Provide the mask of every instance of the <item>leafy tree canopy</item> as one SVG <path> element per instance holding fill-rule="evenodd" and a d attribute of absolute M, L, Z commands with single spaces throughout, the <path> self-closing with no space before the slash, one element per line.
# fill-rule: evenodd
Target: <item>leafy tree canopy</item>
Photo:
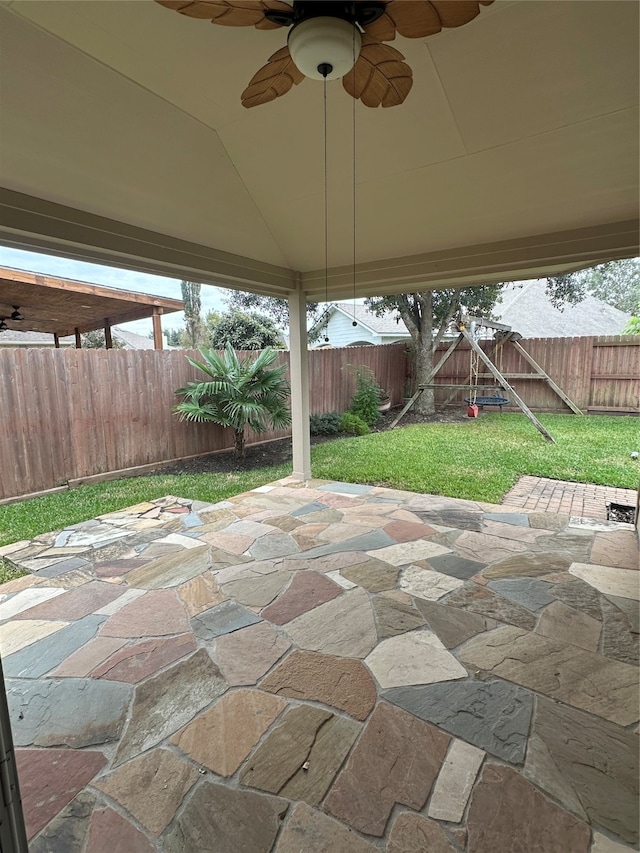
<path fill-rule="evenodd" d="M 288 300 L 279 298 L 262 296 L 251 293 L 240 291 L 233 291 L 226 301 L 227 308 L 231 311 L 252 312 L 257 312 L 270 318 L 278 328 L 283 329 L 289 326 L 290 318 Z M 307 320 L 311 323 L 316 319 L 319 313 L 318 303 L 307 303 Z"/>
<path fill-rule="evenodd" d="M 282 339 L 281 334 L 269 316 L 255 312 L 242 312 L 238 310 L 223 313 L 209 312 L 206 319 L 206 326 L 210 347 L 217 349 L 223 349 L 228 343 L 236 350 L 259 350 L 269 347 L 282 348 Z"/>
<path fill-rule="evenodd" d="M 561 308 L 566 303 L 575 304 L 583 299 L 589 294 L 624 312 L 632 313 L 640 301 L 640 257 L 609 262 L 563 276 L 547 279 L 547 293 L 555 307 Z"/>
<path fill-rule="evenodd" d="M 182 329 L 166 329 L 162 331 L 166 339 L 167 345 L 177 347 L 181 346 L 181 338 L 183 331 Z"/>
<path fill-rule="evenodd" d="M 184 304 L 185 325 L 184 330 L 181 335 L 181 344 L 186 348 L 190 348 L 194 349 L 206 342 L 206 338 L 204 324 L 201 315 L 201 284 L 188 281 L 182 281 L 181 285 L 182 297 Z"/>
<path fill-rule="evenodd" d="M 634 335 L 640 335 L 640 300 L 637 305 L 634 313 L 629 320 L 624 330 L 623 329 L 623 334 Z"/>
<path fill-rule="evenodd" d="M 102 349 L 106 348 L 106 344 L 105 335 L 103 330 L 94 330 L 81 335 L 81 340 L 82 348 L 91 349 Z M 124 348 L 122 341 L 118 340 L 112 332 L 112 348 L 117 349 Z"/>

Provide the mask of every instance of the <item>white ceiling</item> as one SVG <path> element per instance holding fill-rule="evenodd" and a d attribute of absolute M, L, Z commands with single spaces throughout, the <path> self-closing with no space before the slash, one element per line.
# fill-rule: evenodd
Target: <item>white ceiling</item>
<path fill-rule="evenodd" d="M 253 73 L 286 41 L 286 31 L 223 27 L 183 17 L 148 0 L 13 1 L 0 3 L 1 73 L 0 183 L 4 186 L 1 242 L 225 284 L 278 293 L 299 285 L 315 299 L 325 293 L 324 250 L 322 83 L 306 80 L 278 101 L 246 111 L 239 96 Z M 639 3 L 614 0 L 499 0 L 467 25 L 424 39 L 394 41 L 413 69 L 414 85 L 404 105 L 384 110 L 355 105 L 358 292 L 395 292 L 419 286 L 523 278 L 638 253 L 638 103 Z M 344 298 L 352 294 L 353 208 L 353 102 L 337 81 L 328 85 L 329 298 Z"/>

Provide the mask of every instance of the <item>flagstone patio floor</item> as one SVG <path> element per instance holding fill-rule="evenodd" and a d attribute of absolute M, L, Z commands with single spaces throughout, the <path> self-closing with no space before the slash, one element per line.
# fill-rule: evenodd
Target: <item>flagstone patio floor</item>
<path fill-rule="evenodd" d="M 0 587 L 0 642 L 31 853 L 464 853 L 617 853 L 638 848 L 638 544 L 630 525 L 334 482 L 286 479 L 214 505 L 166 497 L 0 549 L 0 554 L 31 573 Z"/>

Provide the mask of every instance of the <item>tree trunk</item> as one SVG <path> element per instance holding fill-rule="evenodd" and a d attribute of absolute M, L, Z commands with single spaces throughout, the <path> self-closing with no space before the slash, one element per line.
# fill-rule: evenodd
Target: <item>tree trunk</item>
<path fill-rule="evenodd" d="M 416 353 L 416 388 L 426 382 L 433 367 L 433 304 L 432 291 L 425 291 L 420 294 L 421 322 L 419 327 L 413 336 Z M 423 415 L 431 415 L 435 413 L 434 392 L 433 387 L 424 390 L 414 405 L 414 412 Z"/>
<path fill-rule="evenodd" d="M 244 429 L 238 431 L 234 431 L 235 443 L 235 457 L 243 459 L 245 456 L 245 436 Z"/>

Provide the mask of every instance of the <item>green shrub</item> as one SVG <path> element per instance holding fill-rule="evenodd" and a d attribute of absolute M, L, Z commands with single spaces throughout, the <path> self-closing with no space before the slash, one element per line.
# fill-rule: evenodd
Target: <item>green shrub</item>
<path fill-rule="evenodd" d="M 336 411 L 310 415 L 310 431 L 311 435 L 327 436 L 340 434 L 341 426 L 342 416 Z"/>
<path fill-rule="evenodd" d="M 356 381 L 356 390 L 349 407 L 349 412 L 359 417 L 369 427 L 374 426 L 380 418 L 380 414 L 378 408 L 383 391 L 376 381 L 373 371 L 365 366 L 357 366 L 347 365 L 355 373 Z"/>
<path fill-rule="evenodd" d="M 364 435 L 369 433 L 370 429 L 366 422 L 359 416 L 350 412 L 345 412 L 341 420 L 341 431 L 351 435 Z"/>

